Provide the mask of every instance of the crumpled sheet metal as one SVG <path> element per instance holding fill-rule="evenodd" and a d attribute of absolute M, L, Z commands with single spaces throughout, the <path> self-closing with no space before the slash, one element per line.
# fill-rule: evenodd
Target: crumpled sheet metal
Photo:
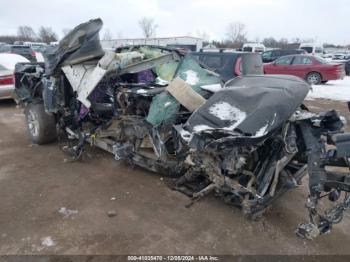
<path fill-rule="evenodd" d="M 103 56 L 104 52 L 101 46 L 99 38 L 99 32 L 103 24 L 102 20 L 98 18 L 79 25 L 72 30 L 59 42 L 58 46 L 54 47 L 50 47 L 44 52 L 45 60 L 45 75 L 52 75 L 61 64 L 67 64 L 78 63 L 89 59 L 98 58 Z"/>
<path fill-rule="evenodd" d="M 194 112 L 186 123 L 185 128 L 189 133 L 199 133 L 203 131 L 217 130 L 222 130 L 226 132 L 235 131 L 241 134 L 241 136 L 260 137 L 271 132 L 280 126 L 285 120 L 290 118 L 300 104 L 304 99 L 309 91 L 309 85 L 304 81 L 296 77 L 288 76 L 273 76 L 247 76 L 236 79 L 228 83 L 224 89 L 211 96 L 204 105 Z"/>
<path fill-rule="evenodd" d="M 195 59 L 188 54 L 182 61 L 177 69 L 175 77 L 179 77 L 192 87 L 192 89 L 204 98 L 208 97 L 209 93 L 208 91 L 202 89 L 201 86 L 206 85 L 216 84 L 220 84 L 221 82 L 220 78 L 210 73 L 205 69 L 201 67 Z M 147 118 L 148 122 L 155 126 L 162 124 L 169 125 L 173 124 L 176 116 L 180 109 L 180 104 L 170 93 L 165 91 L 165 92 L 158 95 L 153 98 Z"/>

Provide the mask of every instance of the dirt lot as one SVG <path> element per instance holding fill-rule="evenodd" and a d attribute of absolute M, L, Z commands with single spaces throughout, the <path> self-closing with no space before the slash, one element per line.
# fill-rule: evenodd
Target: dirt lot
<path fill-rule="evenodd" d="M 303 186 L 287 193 L 269 210 L 264 219 L 258 222 L 247 221 L 238 210 L 224 204 L 221 200 L 211 196 L 189 208 L 184 208 L 189 199 L 180 193 L 171 191 L 160 176 L 114 160 L 113 156 L 96 149 L 89 149 L 83 162 L 65 163 L 65 155 L 59 148 L 58 143 L 45 146 L 36 146 L 31 144 L 26 135 L 22 110 L 17 108 L 13 102 L 0 100 L 0 254 L 204 254 L 350 254 L 350 220 L 348 214 L 341 225 L 337 225 L 330 235 L 322 236 L 313 241 L 300 240 L 294 234 L 295 227 L 307 217 L 304 205 L 307 193 L 305 182 Z M 319 100 L 308 102 L 314 110 L 336 107 L 350 118 L 345 104 Z M 112 210 L 116 211 L 116 216 L 110 218 L 106 213 Z"/>

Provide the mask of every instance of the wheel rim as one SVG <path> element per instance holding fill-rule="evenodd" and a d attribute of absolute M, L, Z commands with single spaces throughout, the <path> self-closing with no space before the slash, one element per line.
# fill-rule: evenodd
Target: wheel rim
<path fill-rule="evenodd" d="M 29 132 L 35 137 L 37 137 L 39 133 L 39 122 L 36 115 L 30 110 L 28 113 L 28 117 L 27 117 Z"/>
<path fill-rule="evenodd" d="M 319 83 L 319 76 L 316 74 L 310 74 L 307 79 L 309 80 L 307 81 L 311 84 L 315 84 Z"/>

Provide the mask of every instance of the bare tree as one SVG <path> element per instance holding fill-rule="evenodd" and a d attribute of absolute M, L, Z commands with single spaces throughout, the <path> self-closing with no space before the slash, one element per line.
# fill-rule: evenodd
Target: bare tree
<path fill-rule="evenodd" d="M 228 25 L 227 29 L 226 34 L 229 41 L 233 43 L 242 43 L 246 42 L 247 39 L 246 38 L 245 26 L 243 23 L 237 22 L 232 22 Z"/>
<path fill-rule="evenodd" d="M 39 29 L 39 31 L 38 35 L 41 41 L 47 43 L 53 42 L 58 40 L 57 34 L 53 31 L 51 27 L 47 27 L 41 26 Z"/>
<path fill-rule="evenodd" d="M 282 38 L 278 41 L 282 44 L 288 44 L 289 42 L 287 38 Z"/>
<path fill-rule="evenodd" d="M 294 43 L 301 43 L 301 39 L 299 37 L 295 37 L 291 39 L 291 42 Z"/>
<path fill-rule="evenodd" d="M 156 30 L 158 27 L 158 26 L 154 21 L 154 19 L 145 17 L 144 17 L 138 21 L 140 27 L 144 36 L 147 38 L 154 37 L 156 34 Z"/>
<path fill-rule="evenodd" d="M 19 26 L 17 30 L 17 35 L 19 39 L 24 40 L 31 41 L 35 40 L 36 36 L 36 35 L 32 27 L 28 26 Z"/>
<path fill-rule="evenodd" d="M 210 38 L 209 34 L 204 31 L 197 30 L 195 36 L 201 38 L 203 41 L 208 42 L 209 42 Z"/>
<path fill-rule="evenodd" d="M 264 38 L 262 42 L 266 47 L 275 48 L 279 47 L 279 43 L 275 38 L 271 37 L 266 37 L 268 38 Z"/>
<path fill-rule="evenodd" d="M 106 28 L 102 39 L 105 40 L 112 40 L 113 38 L 111 31 L 107 28 L 107 30 Z"/>
<path fill-rule="evenodd" d="M 316 39 L 311 37 L 309 38 L 304 38 L 300 40 L 302 43 L 312 43 L 316 41 Z"/>
<path fill-rule="evenodd" d="M 287 38 L 281 38 L 278 42 L 279 46 L 277 47 L 281 48 L 286 49 L 290 48 L 290 44 Z"/>
<path fill-rule="evenodd" d="M 17 36 L 15 35 L 0 35 L 0 43 L 5 43 L 12 44 L 16 41 L 24 41 L 22 40 Z"/>

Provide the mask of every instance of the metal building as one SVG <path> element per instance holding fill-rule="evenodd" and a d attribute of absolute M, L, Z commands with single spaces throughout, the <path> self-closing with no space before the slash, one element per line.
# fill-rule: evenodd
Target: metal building
<path fill-rule="evenodd" d="M 180 37 L 175 37 L 153 38 L 145 38 L 123 39 L 105 40 L 101 40 L 102 47 L 105 49 L 114 49 L 118 47 L 126 46 L 131 45 L 155 45 L 167 47 L 173 47 L 184 48 L 188 49 L 192 51 L 198 51 L 202 48 L 203 44 L 203 39 L 189 36 L 178 36 Z"/>

